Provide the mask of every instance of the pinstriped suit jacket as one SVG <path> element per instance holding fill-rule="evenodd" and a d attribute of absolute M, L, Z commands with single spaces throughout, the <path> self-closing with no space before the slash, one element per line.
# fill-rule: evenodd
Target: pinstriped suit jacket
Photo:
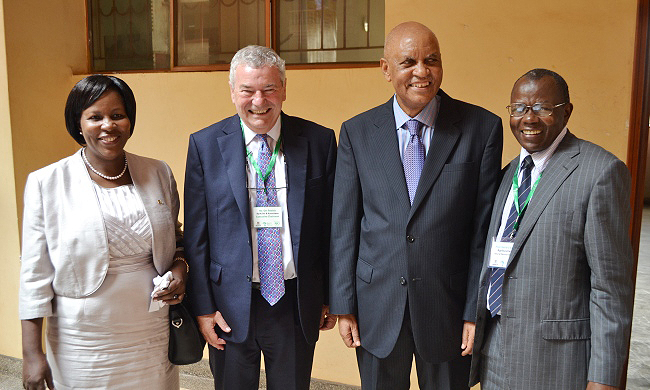
<path fill-rule="evenodd" d="M 624 163 L 600 147 L 568 133 L 550 160 L 523 217 L 505 273 L 501 316 L 502 338 L 505 360 L 505 376 L 510 389 L 584 389 L 588 381 L 617 386 L 622 374 L 631 324 L 633 259 L 628 232 L 630 212 L 630 176 Z M 477 383 L 487 315 L 486 298 L 489 276 L 487 269 L 489 253 L 486 249 L 479 291 L 476 334 L 470 384 Z M 520 161 L 517 157 L 507 168 L 496 198 L 488 236 L 488 242 L 496 235 L 514 173 Z"/>
<path fill-rule="evenodd" d="M 463 319 L 473 321 L 475 316 L 477 286 L 489 217 L 500 171 L 503 132 L 500 118 L 486 110 L 454 99 L 440 90 L 441 102 L 430 146 L 412 206 L 410 205 L 403 167 L 400 157 L 392 104 L 392 100 L 345 122 L 341 129 L 335 181 L 330 266 L 330 311 L 335 314 L 355 314 L 359 325 L 361 345 L 376 357 L 384 358 L 392 351 L 398 336 L 408 301 L 414 339 L 419 353 L 427 361 L 440 362 L 459 357 Z"/>

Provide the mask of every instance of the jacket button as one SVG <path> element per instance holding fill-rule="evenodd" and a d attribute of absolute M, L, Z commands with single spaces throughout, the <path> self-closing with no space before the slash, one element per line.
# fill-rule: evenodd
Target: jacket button
<path fill-rule="evenodd" d="M 400 284 L 404 286 L 405 284 L 406 286 L 407 282 L 405 278 L 404 277 L 400 277 Z"/>
<path fill-rule="evenodd" d="M 413 236 L 409 235 L 406 237 L 407 241 L 407 242 L 412 243 L 416 240 L 415 239 Z"/>
<path fill-rule="evenodd" d="M 247 282 L 251 282 L 252 280 L 251 276 L 249 275 L 247 275 L 246 278 Z"/>

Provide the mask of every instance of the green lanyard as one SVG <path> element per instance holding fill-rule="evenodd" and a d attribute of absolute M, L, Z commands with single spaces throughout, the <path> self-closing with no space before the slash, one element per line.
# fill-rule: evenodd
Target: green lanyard
<path fill-rule="evenodd" d="M 268 177 L 272 171 L 274 167 L 280 148 L 282 138 L 281 134 L 277 141 L 269 163 L 264 173 L 262 173 L 257 162 L 253 157 L 252 152 L 246 147 L 247 158 L 253 166 L 257 174 L 262 180 L 265 183 Z M 242 128 L 242 133 L 245 138 L 245 135 L 243 126 L 240 119 L 240 124 Z"/>
<path fill-rule="evenodd" d="M 519 188 L 518 181 L 518 176 L 522 165 L 519 165 L 517 170 L 513 177 L 512 186 L 513 190 L 514 202 L 515 207 L 518 214 L 513 227 L 513 231 L 512 236 L 518 230 L 519 222 L 522 215 L 533 195 L 542 175 L 541 173 L 535 182 L 532 186 L 530 191 L 520 210 L 518 199 L 519 198 L 518 193 Z"/>

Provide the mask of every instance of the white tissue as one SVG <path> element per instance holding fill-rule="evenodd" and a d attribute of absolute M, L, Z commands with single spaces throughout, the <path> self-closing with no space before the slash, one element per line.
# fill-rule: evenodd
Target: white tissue
<path fill-rule="evenodd" d="M 149 308 L 149 312 L 153 312 L 158 310 L 166 305 L 166 303 L 162 301 L 154 301 L 153 298 L 154 294 L 164 289 L 168 288 L 170 283 L 173 279 L 172 271 L 167 271 L 164 275 L 160 276 L 156 276 L 153 280 L 154 288 L 151 294 L 152 299 L 151 300 Z"/>

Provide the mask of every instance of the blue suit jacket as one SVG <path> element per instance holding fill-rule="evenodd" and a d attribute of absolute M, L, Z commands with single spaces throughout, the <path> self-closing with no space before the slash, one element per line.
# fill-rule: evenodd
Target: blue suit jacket
<path fill-rule="evenodd" d="M 185 179 L 185 251 L 190 267 L 190 281 L 188 285 L 188 299 L 195 315 L 203 315 L 220 311 L 233 331 L 228 334 L 217 333 L 227 341 L 242 342 L 247 338 L 250 318 L 252 266 L 253 262 L 250 229 L 250 215 L 246 177 L 245 147 L 239 117 L 235 115 L 212 125 L 190 136 Z M 287 199 L 289 226 L 298 281 L 298 307 L 301 325 L 307 341 L 314 344 L 317 340 L 321 310 L 327 296 L 327 282 L 332 195 L 336 154 L 336 143 L 334 132 L 315 123 L 282 113 L 282 125 L 283 151 L 286 163 L 288 188 Z"/>

